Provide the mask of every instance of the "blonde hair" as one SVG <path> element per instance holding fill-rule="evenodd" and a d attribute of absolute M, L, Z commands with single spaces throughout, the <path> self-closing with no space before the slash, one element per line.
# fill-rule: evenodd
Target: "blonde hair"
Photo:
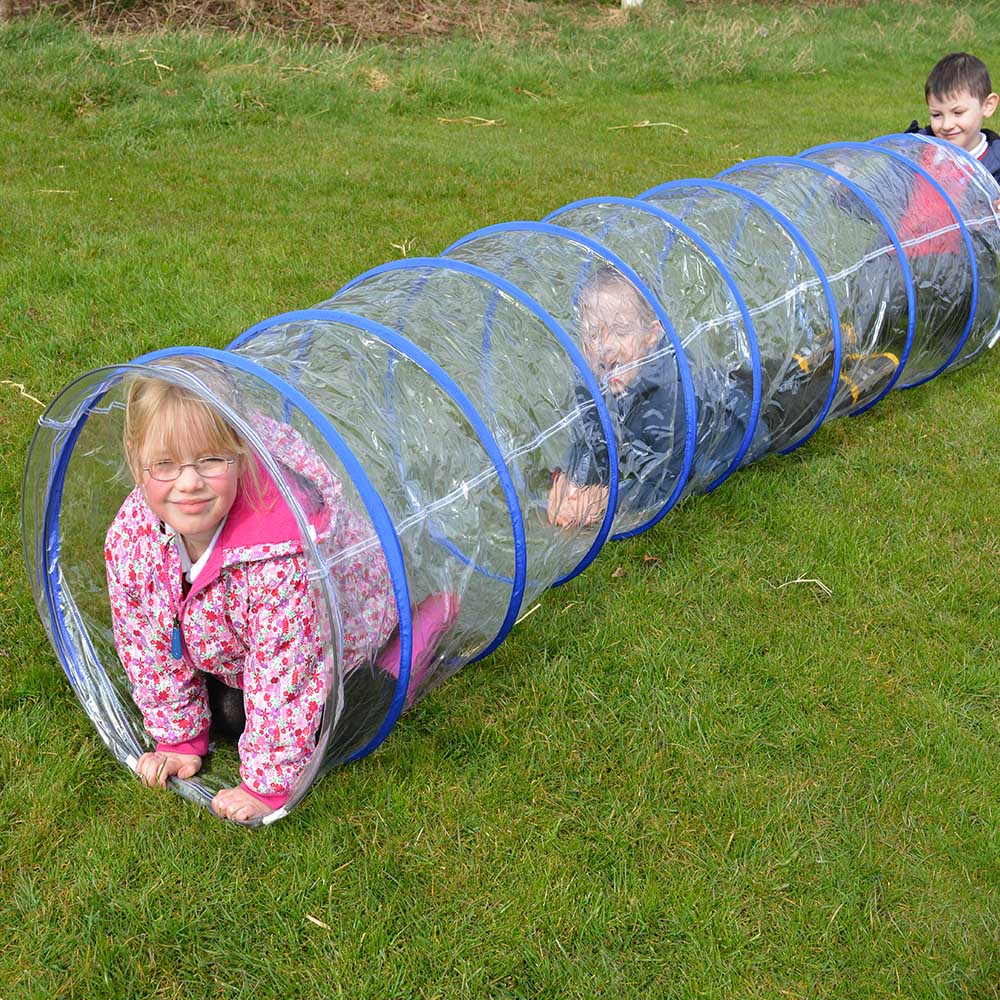
<path fill-rule="evenodd" d="M 601 293 L 615 293 L 623 300 L 633 305 L 636 310 L 639 321 L 644 328 L 658 323 L 657 317 L 647 298 L 627 276 L 609 265 L 604 264 L 600 266 L 588 276 L 581 287 L 579 295 L 581 307 L 586 308 L 585 302 L 594 303 Z"/>
<path fill-rule="evenodd" d="M 123 442 L 126 459 L 135 482 L 142 483 L 145 463 L 152 457 L 143 450 L 155 444 L 176 458 L 199 457 L 208 453 L 237 456 L 241 485 L 253 484 L 254 492 L 261 494 L 258 468 L 251 449 L 243 439 L 212 405 L 187 388 L 165 379 L 148 375 L 134 375 L 124 379 L 126 397 Z M 192 444 L 199 455 L 188 455 Z"/>

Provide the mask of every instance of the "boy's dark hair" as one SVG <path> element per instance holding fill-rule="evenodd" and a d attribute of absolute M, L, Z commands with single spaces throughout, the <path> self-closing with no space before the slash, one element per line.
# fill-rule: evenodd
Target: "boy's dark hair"
<path fill-rule="evenodd" d="M 933 68 L 927 79 L 925 86 L 925 99 L 936 98 L 942 100 L 967 92 L 982 103 L 993 90 L 989 72 L 986 66 L 980 59 L 967 53 L 961 52 L 950 54 L 942 58 Z"/>

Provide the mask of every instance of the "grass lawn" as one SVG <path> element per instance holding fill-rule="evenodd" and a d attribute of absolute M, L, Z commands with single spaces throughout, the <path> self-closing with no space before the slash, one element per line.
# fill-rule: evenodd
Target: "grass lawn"
<path fill-rule="evenodd" d="M 713 495 L 689 500 L 646 535 L 607 548 L 586 574 L 546 596 L 492 657 L 461 672 L 404 718 L 376 755 L 327 776 L 289 818 L 256 834 L 224 823 L 174 795 L 152 795 L 110 757 L 71 692 L 35 612 L 20 556 L 20 476 L 40 406 L 77 374 L 172 344 L 221 346 L 259 319 L 321 301 L 362 270 L 402 255 L 434 254 L 467 232 L 494 222 L 537 218 L 578 197 L 634 194 L 670 179 L 712 175 L 738 160 L 895 131 L 923 112 L 923 78 L 942 53 L 968 48 L 1000 72 L 1000 3 L 719 4 L 648 2 L 628 18 L 612 5 L 542 3 L 522 31 L 417 44 L 323 46 L 194 32 L 96 38 L 44 16 L 0 28 L 0 802 L 0 998 L 591 998 L 984 998 L 1000 996 L 1000 855 L 998 605 L 998 357 L 887 400 L 859 419 L 833 422 L 797 453 L 744 470 Z"/>

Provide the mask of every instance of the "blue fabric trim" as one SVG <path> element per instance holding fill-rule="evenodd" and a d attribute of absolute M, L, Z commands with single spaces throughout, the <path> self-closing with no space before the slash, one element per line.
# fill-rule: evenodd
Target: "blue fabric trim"
<path fill-rule="evenodd" d="M 609 460 L 613 459 L 615 473 L 618 465 L 617 447 L 611 420 L 598 385 L 581 354 L 560 324 L 536 301 L 507 279 L 489 270 L 463 261 L 438 258 L 407 258 L 381 265 L 368 271 L 349 282 L 339 290 L 333 298 L 369 278 L 392 271 L 425 268 L 437 268 L 470 275 L 490 284 L 508 294 L 542 321 L 567 353 L 594 399 L 596 410 L 609 442 Z M 576 566 L 552 584 L 558 586 L 574 578 L 590 564 L 599 552 L 610 531 L 617 495 L 618 483 L 616 473 L 612 478 L 608 511 L 592 544 Z"/>
<path fill-rule="evenodd" d="M 461 411 L 472 426 L 497 472 L 507 504 L 515 550 L 515 577 L 511 579 L 489 573 L 449 543 L 449 551 L 478 572 L 511 585 L 512 591 L 506 615 L 496 636 L 471 662 L 475 662 L 487 656 L 499 646 L 516 622 L 523 602 L 526 578 L 527 558 L 523 515 L 518 497 L 498 443 L 470 400 L 449 375 L 422 349 L 395 331 L 367 318 L 346 312 L 314 308 L 283 313 L 254 325 L 234 340 L 226 350 L 236 351 L 251 340 L 275 326 L 299 322 L 318 322 L 339 323 L 356 327 L 378 338 L 426 372 Z"/>

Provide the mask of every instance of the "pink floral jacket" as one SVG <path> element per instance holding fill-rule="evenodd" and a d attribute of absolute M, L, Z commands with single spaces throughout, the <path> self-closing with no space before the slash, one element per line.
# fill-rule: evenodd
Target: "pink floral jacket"
<path fill-rule="evenodd" d="M 146 505 L 138 488 L 128 495 L 107 533 L 105 551 L 115 642 L 147 730 L 157 741 L 157 749 L 202 755 L 207 752 L 210 717 L 203 671 L 217 675 L 225 684 L 243 689 L 247 723 L 239 744 L 242 786 L 275 809 L 286 802 L 296 778 L 312 753 L 329 682 L 324 667 L 324 640 L 331 630 L 322 627 L 310 584 L 298 523 L 274 484 L 261 467 L 262 497 L 249 499 L 241 487 L 208 563 L 185 596 L 182 587 L 183 572 L 171 529 L 159 521 Z M 334 560 L 330 570 L 339 599 L 343 634 L 342 668 L 345 672 L 373 658 L 398 623 L 386 562 L 376 542 L 354 558 Z M 341 484 L 291 429 L 273 425 L 280 449 L 295 460 L 287 479 L 316 487 L 303 502 L 324 553 L 336 553 L 371 538 L 372 530 L 344 499 Z M 176 627 L 182 640 L 179 660 L 171 652 Z"/>

